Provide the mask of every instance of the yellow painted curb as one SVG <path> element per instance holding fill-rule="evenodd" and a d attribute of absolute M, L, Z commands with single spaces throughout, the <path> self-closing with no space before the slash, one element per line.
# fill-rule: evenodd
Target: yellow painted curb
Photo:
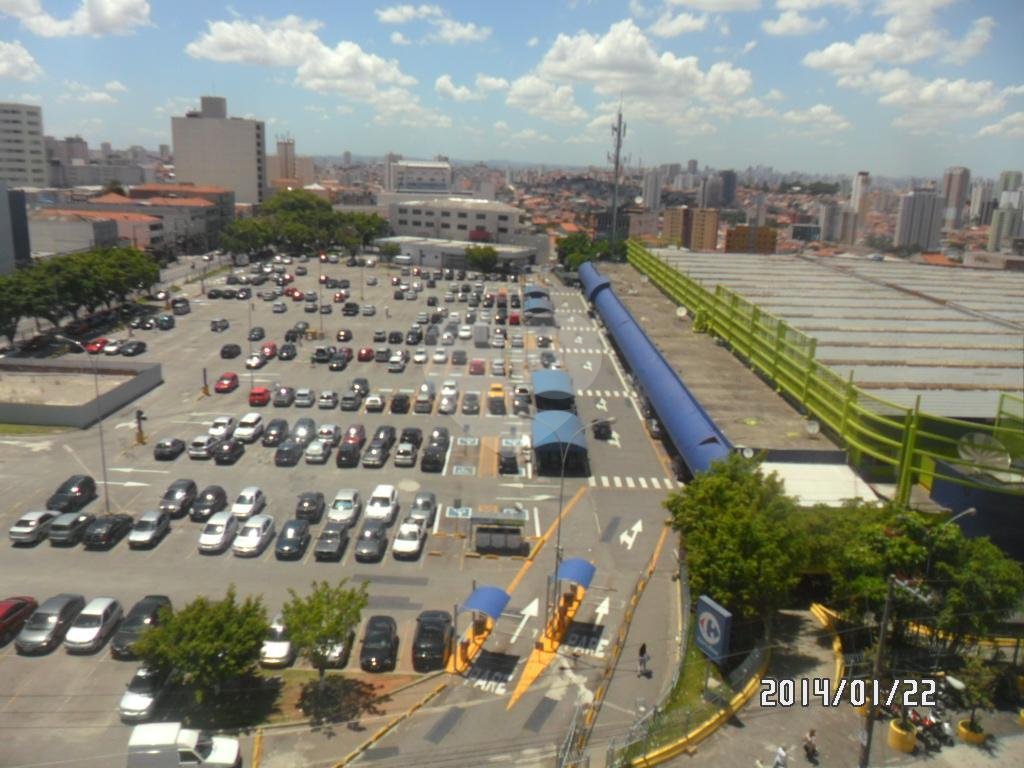
<path fill-rule="evenodd" d="M 263 744 L 263 728 L 257 728 L 254 738 L 251 762 L 252 768 L 260 768 L 262 756 Z"/>
<path fill-rule="evenodd" d="M 440 685 L 390 722 L 381 728 L 354 750 L 347 755 L 340 761 L 334 764 L 333 768 L 344 768 L 374 744 L 385 736 L 402 722 L 437 696 L 449 686 L 446 682 Z"/>

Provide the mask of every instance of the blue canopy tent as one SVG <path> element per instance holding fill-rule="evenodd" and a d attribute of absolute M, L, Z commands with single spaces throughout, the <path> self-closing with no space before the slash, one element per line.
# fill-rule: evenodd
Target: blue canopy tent
<path fill-rule="evenodd" d="M 462 610 L 468 610 L 485 614 L 495 621 L 499 618 L 510 599 L 510 595 L 500 588 L 493 586 L 481 586 L 476 588 L 466 601 L 461 605 Z"/>
<path fill-rule="evenodd" d="M 581 558 L 570 558 L 561 562 L 556 575 L 558 581 L 568 581 L 579 585 L 585 589 L 588 589 L 591 582 L 596 571 L 596 566 L 589 562 Z"/>
<path fill-rule="evenodd" d="M 588 450 L 585 427 L 577 416 L 570 411 L 556 410 L 538 411 L 532 422 L 532 443 L 535 454 L 538 474 L 561 475 L 564 456 L 565 474 L 589 474 Z"/>
<path fill-rule="evenodd" d="M 540 411 L 545 410 L 560 410 L 567 411 L 574 410 L 575 396 L 572 380 L 567 372 L 560 370 L 545 370 L 534 371 L 531 376 L 536 408 Z"/>
<path fill-rule="evenodd" d="M 524 298 L 528 299 L 537 298 L 550 298 L 550 293 L 547 288 L 536 284 L 527 284 L 523 291 Z"/>
<path fill-rule="evenodd" d="M 543 297 L 537 298 L 527 298 L 524 303 L 522 312 L 524 323 L 529 324 L 553 323 L 555 309 L 549 298 Z"/>

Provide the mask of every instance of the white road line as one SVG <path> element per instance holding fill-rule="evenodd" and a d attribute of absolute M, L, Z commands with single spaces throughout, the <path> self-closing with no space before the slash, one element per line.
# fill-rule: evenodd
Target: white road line
<path fill-rule="evenodd" d="M 647 489 L 648 485 L 646 480 L 644 477 L 640 477 L 639 476 L 638 481 L 642 489 Z"/>
<path fill-rule="evenodd" d="M 614 487 L 617 488 L 621 488 L 622 486 L 622 482 L 620 477 L 618 476 L 614 476 L 613 479 Z"/>
<path fill-rule="evenodd" d="M 595 487 L 597 484 L 597 479 L 595 476 L 591 475 L 588 479 L 588 483 L 589 487 Z"/>
<path fill-rule="evenodd" d="M 534 513 L 535 535 L 539 538 L 541 535 L 541 531 L 539 517 L 539 511 L 537 507 L 533 508 Z"/>
<path fill-rule="evenodd" d="M 627 487 L 633 489 L 631 488 L 635 488 L 635 483 L 632 477 L 626 477 L 625 479 Z"/>
<path fill-rule="evenodd" d="M 661 490 L 661 487 L 657 478 L 651 478 L 651 483 L 653 488 Z"/>
<path fill-rule="evenodd" d="M 438 508 L 435 512 L 435 516 L 434 521 L 432 532 L 435 537 L 438 532 L 441 516 L 442 505 L 439 502 Z"/>
<path fill-rule="evenodd" d="M 606 488 L 610 486 L 609 480 L 607 476 L 601 476 L 601 481 L 602 487 Z"/>

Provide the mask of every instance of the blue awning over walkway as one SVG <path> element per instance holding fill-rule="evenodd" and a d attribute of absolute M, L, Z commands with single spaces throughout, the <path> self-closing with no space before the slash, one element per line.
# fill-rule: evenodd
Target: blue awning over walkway
<path fill-rule="evenodd" d="M 560 565 L 557 572 L 557 580 L 562 581 L 568 581 L 580 585 L 585 589 L 589 588 L 591 582 L 596 571 L 596 566 L 589 562 L 580 558 L 572 558 L 563 561 Z"/>
<path fill-rule="evenodd" d="M 498 620 L 511 597 L 503 589 L 493 586 L 479 586 L 470 596 L 461 607 L 466 610 L 484 613 L 496 621 Z"/>

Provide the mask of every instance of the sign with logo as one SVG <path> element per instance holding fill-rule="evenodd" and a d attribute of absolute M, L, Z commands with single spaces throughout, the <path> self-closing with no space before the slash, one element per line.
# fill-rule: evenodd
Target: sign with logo
<path fill-rule="evenodd" d="M 721 663 L 728 653 L 732 614 L 707 595 L 701 595 L 698 600 L 696 615 L 696 642 L 699 649 L 711 660 L 716 663 Z"/>

